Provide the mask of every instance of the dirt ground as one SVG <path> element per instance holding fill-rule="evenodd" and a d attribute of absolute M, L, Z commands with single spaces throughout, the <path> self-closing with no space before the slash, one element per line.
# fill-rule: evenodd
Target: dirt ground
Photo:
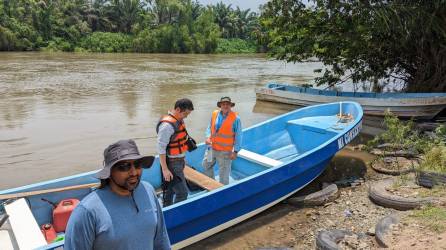
<path fill-rule="evenodd" d="M 356 236 L 342 241 L 337 245 L 342 249 L 380 249 L 374 237 L 376 223 L 385 216 L 391 214 L 397 214 L 402 218 L 409 218 L 411 211 L 399 211 L 375 205 L 368 197 L 368 185 L 373 181 L 387 177 L 371 170 L 366 164 L 374 157 L 366 153 L 343 150 L 337 155 L 328 168 L 328 173 L 325 173 L 307 188 L 297 194 L 308 193 L 323 182 L 334 182 L 338 184 L 340 196 L 333 202 L 328 203 L 323 206 L 302 208 L 296 207 L 283 202 L 244 222 L 192 245 L 185 249 L 316 249 L 315 239 L 319 231 L 326 229 L 342 229 L 354 232 Z M 435 232 L 423 226 L 421 221 L 411 217 L 408 219 L 402 219 L 400 224 L 391 228 L 386 239 L 389 243 L 390 249 L 446 249 L 446 232 Z M 354 181 L 349 183 L 333 180 L 334 176 L 340 177 L 344 180 L 349 180 L 354 176 L 358 178 Z"/>
<path fill-rule="evenodd" d="M 390 232 L 388 238 L 390 249 L 398 250 L 401 249 L 426 250 L 439 249 L 446 249 L 446 231 L 440 233 L 434 232 L 422 225 L 421 221 L 413 220 L 409 220 L 408 222 L 404 222 L 396 227 L 397 228 Z"/>

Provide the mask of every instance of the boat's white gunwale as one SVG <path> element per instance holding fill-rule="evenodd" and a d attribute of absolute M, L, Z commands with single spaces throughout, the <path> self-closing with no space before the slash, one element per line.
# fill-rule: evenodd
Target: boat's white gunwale
<path fill-rule="evenodd" d="M 347 101 L 357 102 L 363 105 L 367 105 L 384 107 L 388 106 L 391 107 L 408 106 L 406 107 L 417 106 L 431 106 L 446 105 L 446 97 L 441 96 L 423 97 L 401 98 L 394 98 L 390 97 L 388 98 L 358 97 L 336 96 L 330 96 L 307 93 L 295 92 L 283 90 L 271 89 L 263 87 L 256 89 L 256 94 L 266 96 L 276 97 L 283 98 L 289 98 L 298 97 L 302 101 L 306 101 L 314 103 L 342 102 Z M 266 93 L 263 91 L 269 91 L 272 93 Z M 316 101 L 314 97 L 319 97 Z M 429 99 L 429 101 L 425 100 Z"/>

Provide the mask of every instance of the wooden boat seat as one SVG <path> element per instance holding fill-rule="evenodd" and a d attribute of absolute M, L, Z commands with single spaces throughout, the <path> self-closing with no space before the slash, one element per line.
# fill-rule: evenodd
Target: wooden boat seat
<path fill-rule="evenodd" d="M 267 167 L 274 167 L 278 166 L 282 164 L 282 162 L 256 153 L 254 152 L 243 149 L 242 149 L 238 152 L 238 156 L 249 161 L 251 161 Z"/>
<path fill-rule="evenodd" d="M 209 191 L 216 189 L 225 185 L 201 173 L 186 165 L 184 169 L 184 172 L 186 179 L 203 188 Z"/>
<path fill-rule="evenodd" d="M 33 249 L 48 245 L 32 213 L 25 199 L 21 198 L 9 204 L 4 205 L 5 210 L 9 217 L 9 222 L 13 231 L 15 240 L 20 250 L 21 249 Z"/>

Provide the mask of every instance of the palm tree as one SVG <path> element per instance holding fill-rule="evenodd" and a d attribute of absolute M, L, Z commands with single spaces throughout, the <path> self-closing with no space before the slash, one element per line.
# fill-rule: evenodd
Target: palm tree
<path fill-rule="evenodd" d="M 227 5 L 227 6 L 222 2 L 216 4 L 213 8 L 215 15 L 215 20 L 216 22 L 219 26 L 221 30 L 222 34 L 223 37 L 228 38 L 230 37 L 230 31 L 232 24 L 231 25 L 230 15 L 232 11 L 232 9 L 231 4 Z"/>
<path fill-rule="evenodd" d="M 38 27 L 40 32 L 45 40 L 48 40 L 52 38 L 53 26 L 54 14 L 53 16 L 54 9 L 54 5 L 52 0 L 45 2 L 46 1 L 41 1 L 38 3 L 40 7 L 40 9 L 37 14 L 38 16 Z"/>
<path fill-rule="evenodd" d="M 176 23 L 179 21 L 180 13 L 185 10 L 185 4 L 186 4 L 184 0 L 154 0 L 149 2 L 150 6 L 152 6 L 148 9 L 153 13 L 156 18 L 157 22 L 156 23 L 157 25 L 166 24 L 171 24 Z M 188 1 L 190 0 L 185 0 Z"/>
<path fill-rule="evenodd" d="M 203 6 L 196 0 L 191 3 L 191 11 L 192 20 L 196 20 L 203 12 Z"/>
<path fill-rule="evenodd" d="M 139 0 L 113 0 L 111 7 L 113 10 L 113 14 L 114 20 L 117 20 L 118 31 L 126 33 L 130 33 L 133 25 L 138 21 L 139 15 L 143 8 L 143 3 Z"/>

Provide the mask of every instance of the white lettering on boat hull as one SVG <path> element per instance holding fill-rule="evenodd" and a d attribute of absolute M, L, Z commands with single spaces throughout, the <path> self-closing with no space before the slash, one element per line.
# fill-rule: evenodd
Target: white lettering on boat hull
<path fill-rule="evenodd" d="M 339 150 L 352 141 L 360 132 L 362 128 L 362 119 L 357 125 L 345 134 L 339 138 L 338 139 L 338 148 Z"/>

